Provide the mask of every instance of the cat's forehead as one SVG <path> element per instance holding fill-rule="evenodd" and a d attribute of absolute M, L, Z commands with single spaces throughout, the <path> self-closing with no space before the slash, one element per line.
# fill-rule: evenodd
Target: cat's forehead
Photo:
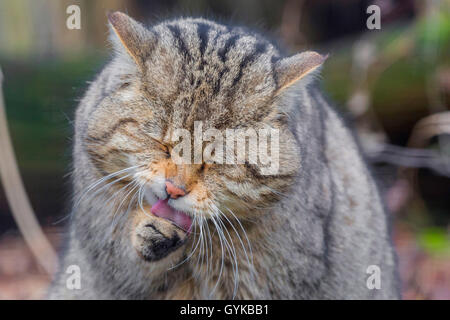
<path fill-rule="evenodd" d="M 151 29 L 155 34 L 158 41 L 147 61 L 147 88 L 153 95 L 164 101 L 165 107 L 170 108 L 171 122 L 174 126 L 193 128 L 193 121 L 204 121 L 207 126 L 214 127 L 239 126 L 243 122 L 255 120 L 264 109 L 264 105 L 268 103 L 276 87 L 276 81 L 273 71 L 273 64 L 278 56 L 278 52 L 271 43 L 259 36 L 248 32 L 240 28 L 232 28 L 202 19 L 187 19 L 166 22 Z"/>
<path fill-rule="evenodd" d="M 231 27 L 219 24 L 203 19 L 180 19 L 172 21 L 168 21 L 154 27 L 150 31 L 154 33 L 157 40 L 154 48 L 156 56 L 163 54 L 169 55 L 175 60 L 180 60 L 189 65 L 198 65 L 200 69 L 186 69 L 186 71 L 201 71 L 203 66 L 212 65 L 217 68 L 222 64 L 232 67 L 235 65 L 241 65 L 249 67 L 267 63 L 267 61 L 259 61 L 262 57 L 275 59 L 279 56 L 279 52 L 267 39 L 256 33 L 252 32 L 240 27 Z"/>

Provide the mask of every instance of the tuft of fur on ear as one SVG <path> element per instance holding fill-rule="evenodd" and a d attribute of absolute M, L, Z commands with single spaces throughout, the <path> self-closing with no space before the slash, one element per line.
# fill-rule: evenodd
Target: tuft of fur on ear
<path fill-rule="evenodd" d="M 277 80 L 277 87 L 276 96 L 280 93 L 285 89 L 289 87 L 295 83 L 318 70 L 318 69 L 328 57 L 329 55 L 323 56 L 318 53 L 311 51 L 306 51 L 280 60 L 276 62 L 275 67 L 275 72 Z"/>
<path fill-rule="evenodd" d="M 153 33 L 146 28 L 141 24 L 122 12 L 116 12 L 108 13 L 108 18 L 112 31 L 110 35 L 110 39 L 116 51 L 123 54 L 125 48 L 126 54 L 130 56 L 136 63 L 139 67 L 143 66 L 154 45 L 155 45 L 156 39 Z"/>

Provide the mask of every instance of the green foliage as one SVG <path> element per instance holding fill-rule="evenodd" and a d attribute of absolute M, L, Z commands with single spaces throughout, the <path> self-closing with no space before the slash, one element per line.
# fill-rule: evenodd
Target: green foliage
<path fill-rule="evenodd" d="M 5 78 L 4 85 L 4 92 L 10 131 L 20 167 L 25 171 L 50 172 L 61 172 L 67 168 L 68 157 L 63 156 L 68 153 L 70 142 L 67 138 L 71 136 L 72 128 L 71 121 L 77 102 L 87 85 L 86 80 L 93 77 L 101 66 L 99 56 L 84 56 L 68 60 L 19 62 L 13 61 L 0 61 Z"/>
<path fill-rule="evenodd" d="M 446 254 L 450 255 L 450 237 L 448 233 L 445 229 L 441 228 L 434 227 L 430 227 L 422 231 L 419 236 L 419 244 L 428 252 L 432 254 L 437 254 L 439 255 Z"/>
<path fill-rule="evenodd" d="M 438 49 L 441 55 L 446 55 L 448 60 L 448 51 L 450 48 L 450 12 L 447 7 L 447 10 L 436 10 L 432 15 L 423 17 L 417 24 L 417 47 L 426 52 L 427 50 L 431 49 L 433 50 Z"/>

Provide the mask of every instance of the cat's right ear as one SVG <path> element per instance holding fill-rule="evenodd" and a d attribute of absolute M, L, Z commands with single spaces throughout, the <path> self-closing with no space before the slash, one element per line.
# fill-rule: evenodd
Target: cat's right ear
<path fill-rule="evenodd" d="M 110 38 L 115 50 L 121 52 L 125 51 L 136 63 L 139 67 L 143 67 L 144 63 L 156 41 L 154 34 L 151 32 L 141 24 L 122 12 L 116 12 L 108 13 L 108 19 L 112 30 Z"/>
<path fill-rule="evenodd" d="M 277 86 L 276 95 L 280 94 L 285 89 L 289 87 L 303 79 L 307 78 L 307 76 L 316 72 L 322 65 L 329 55 L 324 56 L 318 53 L 311 51 L 305 51 L 307 52 L 300 53 L 293 56 L 282 59 L 276 62 L 274 70 L 277 80 Z"/>

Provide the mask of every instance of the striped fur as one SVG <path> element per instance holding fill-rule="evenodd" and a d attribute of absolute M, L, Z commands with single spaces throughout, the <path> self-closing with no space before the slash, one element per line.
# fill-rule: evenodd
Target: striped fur
<path fill-rule="evenodd" d="M 308 299 L 399 298 L 395 257 L 390 239 L 386 215 L 375 184 L 361 156 L 353 136 L 316 88 L 310 84 L 325 58 L 316 53 L 308 52 L 285 58 L 272 43 L 259 35 L 239 27 L 226 26 L 202 19 L 177 19 L 147 28 L 121 13 L 112 13 L 109 18 L 115 56 L 91 85 L 77 110 L 74 152 L 74 202 L 67 249 L 64 253 L 60 271 L 49 293 L 49 298 L 190 299 L 214 298 L 221 299 Z M 226 129 L 257 127 L 263 124 L 280 130 L 280 171 L 274 175 L 261 175 L 256 164 L 224 165 L 209 163 L 176 165 L 170 155 L 175 144 L 170 139 L 174 129 L 182 128 L 194 132 L 194 121 L 202 121 L 204 128 Z M 157 199 L 167 197 L 164 185 L 166 178 L 185 189 L 186 195 L 168 202 L 173 208 L 189 213 L 194 219 L 194 229 L 189 236 L 171 223 L 149 213 L 151 203 L 140 200 L 144 191 L 150 188 Z M 81 267 L 81 290 L 66 289 L 66 267 L 74 264 Z M 368 265 L 380 266 L 382 286 L 380 290 L 369 290 L 366 285 Z"/>

